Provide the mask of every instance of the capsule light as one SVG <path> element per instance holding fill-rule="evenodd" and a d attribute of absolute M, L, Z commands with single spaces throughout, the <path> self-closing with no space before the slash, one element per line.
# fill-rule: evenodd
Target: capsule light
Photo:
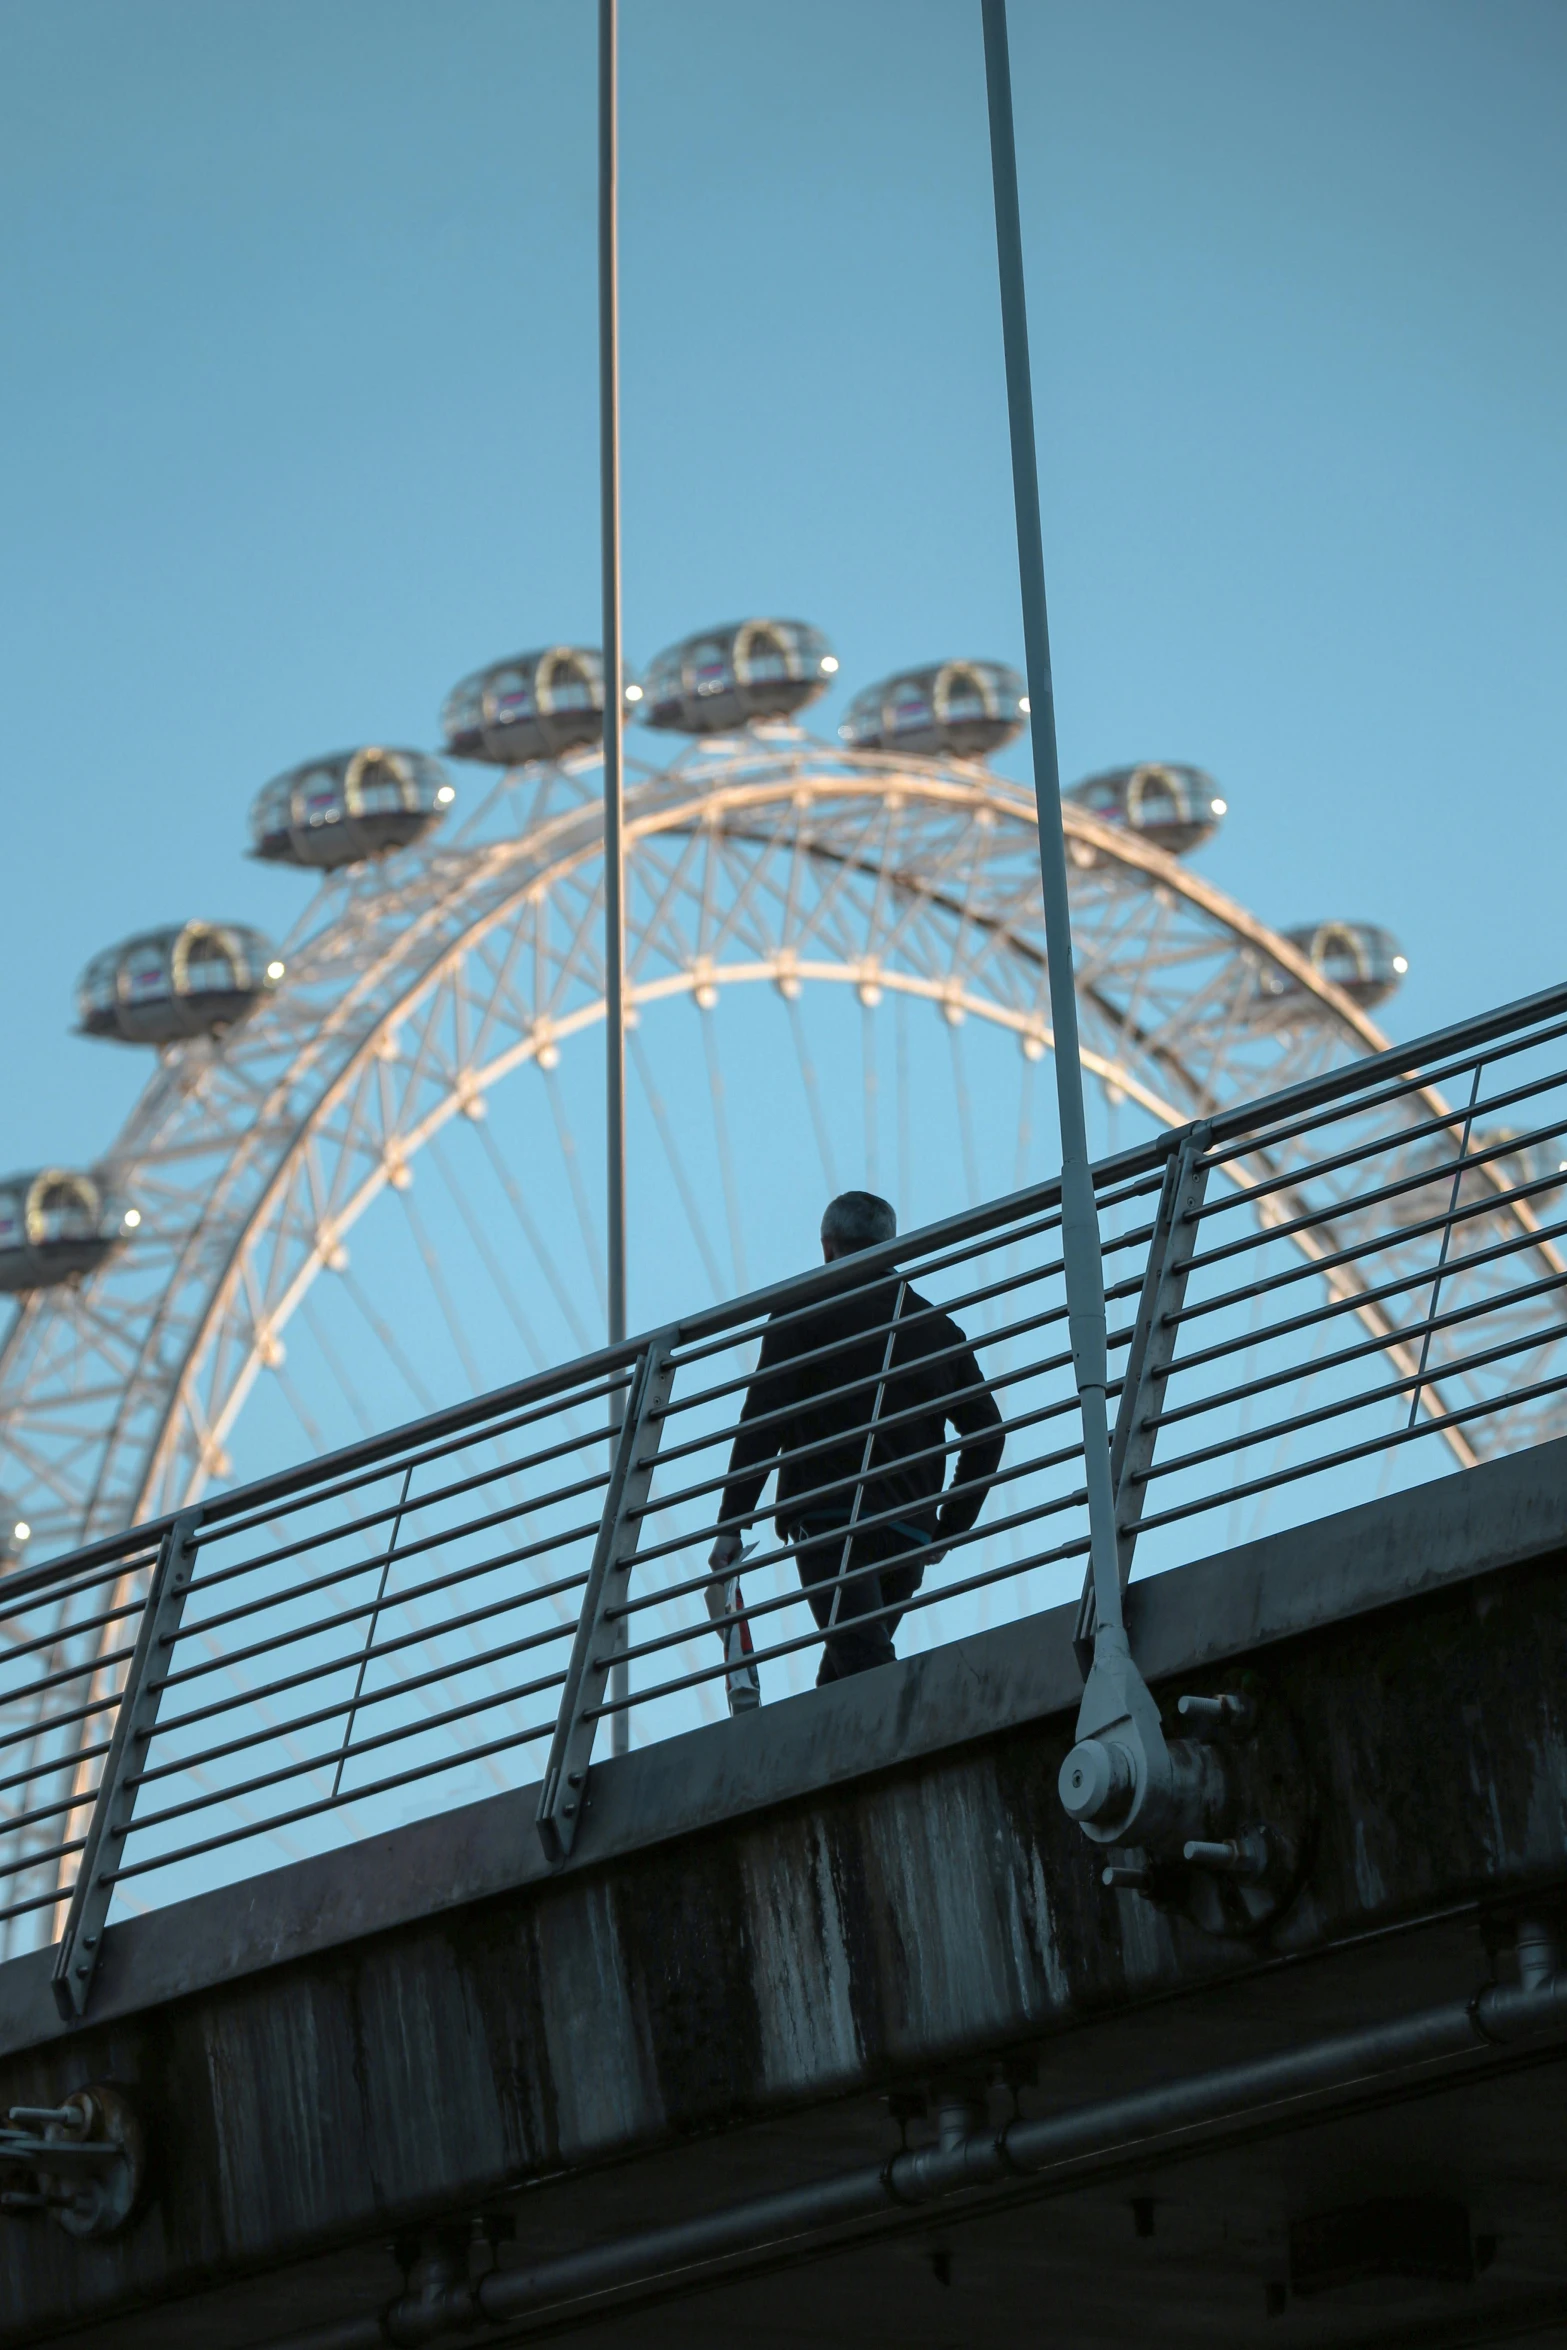
<path fill-rule="evenodd" d="M 133 1207 L 126 1210 L 123 1217 L 123 1225 L 126 1230 L 133 1230 L 139 1228 L 142 1220 L 139 1210 Z"/>
<path fill-rule="evenodd" d="M 31 1537 L 31 1526 L 26 1520 L 17 1520 L 13 1529 L 13 1539 L 20 1543 L 26 1543 Z"/>

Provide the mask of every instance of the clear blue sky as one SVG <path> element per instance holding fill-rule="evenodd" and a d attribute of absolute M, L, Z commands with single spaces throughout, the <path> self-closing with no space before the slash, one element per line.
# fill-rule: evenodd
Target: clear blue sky
<path fill-rule="evenodd" d="M 147 1074 L 144 1057 L 68 1038 L 71 981 L 93 949 L 138 925 L 208 911 L 285 929 L 306 885 L 241 861 L 246 803 L 264 778 L 303 755 L 367 738 L 433 742 L 442 693 L 467 668 L 525 642 L 597 635 L 593 249 L 593 11 L 588 0 L 8 0 L 0 14 L 0 429 L 5 793 L 1 1167 L 97 1154 Z M 1560 978 L 1563 869 L 1567 12 L 1557 4 L 1238 0 L 1015 1 L 1013 31 L 1064 771 L 1156 754 L 1212 767 L 1234 810 L 1204 869 L 1274 922 L 1340 912 L 1389 922 L 1414 966 L 1389 1022 L 1404 1034 Z M 628 646 L 637 659 L 700 622 L 753 609 L 801 613 L 832 633 L 846 690 L 909 658 L 1019 651 L 977 6 L 964 0 L 624 0 L 625 520 Z"/>

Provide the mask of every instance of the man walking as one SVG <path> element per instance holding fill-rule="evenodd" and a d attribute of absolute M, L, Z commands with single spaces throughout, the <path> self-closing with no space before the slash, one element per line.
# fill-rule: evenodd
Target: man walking
<path fill-rule="evenodd" d="M 826 1636 L 818 1685 L 894 1660 L 893 1634 L 929 1563 L 974 1525 L 1003 1453 L 1001 1416 L 959 1326 L 892 1271 L 809 1308 L 773 1316 L 767 1328 L 733 1445 L 710 1567 L 728 1578 L 741 1552 L 740 1524 L 754 1515 L 768 1477 L 776 1468 L 775 1521 L 779 1537 L 791 1544 L 815 1620 Z M 821 1219 L 821 1242 L 827 1263 L 892 1240 L 896 1217 L 887 1200 L 853 1190 L 832 1200 Z M 962 1439 L 950 1487 L 946 1478 L 948 1423 Z"/>

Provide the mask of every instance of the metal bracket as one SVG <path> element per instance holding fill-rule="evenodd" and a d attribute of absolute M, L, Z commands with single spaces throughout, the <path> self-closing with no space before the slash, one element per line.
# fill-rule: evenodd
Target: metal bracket
<path fill-rule="evenodd" d="M 60 1943 L 56 1951 L 51 1986 L 58 2013 L 69 2023 L 85 2014 L 101 1949 L 102 1936 L 113 1893 L 114 1872 L 130 1830 L 138 1789 L 125 1783 L 144 1763 L 156 1726 L 168 1657 L 176 1639 L 194 1571 L 197 1533 L 203 1514 L 200 1507 L 177 1517 L 165 1533 L 153 1571 Z"/>
<path fill-rule="evenodd" d="M 576 1634 L 535 1820 L 546 1857 L 555 1864 L 571 1852 L 580 1821 L 600 1707 L 613 1664 L 608 1616 L 624 1602 L 640 1534 L 640 1513 L 649 1492 L 675 1369 L 673 1349 L 678 1333 L 673 1327 L 652 1339 L 639 1359 L 618 1440 L 595 1549 L 581 1603 Z"/>
<path fill-rule="evenodd" d="M 141 2198 L 147 2171 L 145 2143 L 136 2113 L 122 2090 L 102 2082 L 76 2091 L 57 2108 L 12 2106 L 0 2131 L 0 2180 L 20 2180 L 0 2187 L 0 2213 L 11 2215 L 45 2214 L 72 2236 L 87 2238 L 109 2236 L 125 2225 Z"/>
<path fill-rule="evenodd" d="M 1211 1137 L 1209 1125 L 1201 1122 L 1188 1130 L 1166 1165 L 1133 1332 L 1128 1351 L 1111 1448 L 1111 1474 L 1115 1499 L 1118 1563 L 1123 1593 L 1129 1583 L 1138 1527 L 1145 1504 L 1146 1480 L 1157 1444 L 1157 1425 L 1179 1335 L 1169 1324 L 1183 1303 L 1209 1173 L 1205 1155 Z M 1073 1645 L 1086 1682 L 1094 1660 L 1097 1618 L 1091 1568 L 1085 1577 Z"/>

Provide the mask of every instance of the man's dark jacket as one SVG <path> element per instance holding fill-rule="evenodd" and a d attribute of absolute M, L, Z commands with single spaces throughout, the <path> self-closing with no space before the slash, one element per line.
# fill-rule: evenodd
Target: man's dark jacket
<path fill-rule="evenodd" d="M 895 1276 L 813 1308 L 773 1317 L 766 1330 L 733 1446 L 720 1514 L 727 1521 L 751 1516 L 779 1453 L 795 1455 L 779 1463 L 775 1523 L 783 1539 L 797 1533 L 805 1521 L 848 1521 L 900 1286 Z M 922 1540 L 953 1539 L 973 1526 L 1002 1455 L 1001 1415 L 991 1395 L 982 1389 L 974 1356 L 958 1324 L 911 1289 L 904 1290 L 859 1519 L 863 1522 L 890 1511 L 888 1522 L 918 1530 Z M 949 1420 L 963 1439 L 949 1500 L 940 1499 L 950 1456 L 942 1450 Z"/>

